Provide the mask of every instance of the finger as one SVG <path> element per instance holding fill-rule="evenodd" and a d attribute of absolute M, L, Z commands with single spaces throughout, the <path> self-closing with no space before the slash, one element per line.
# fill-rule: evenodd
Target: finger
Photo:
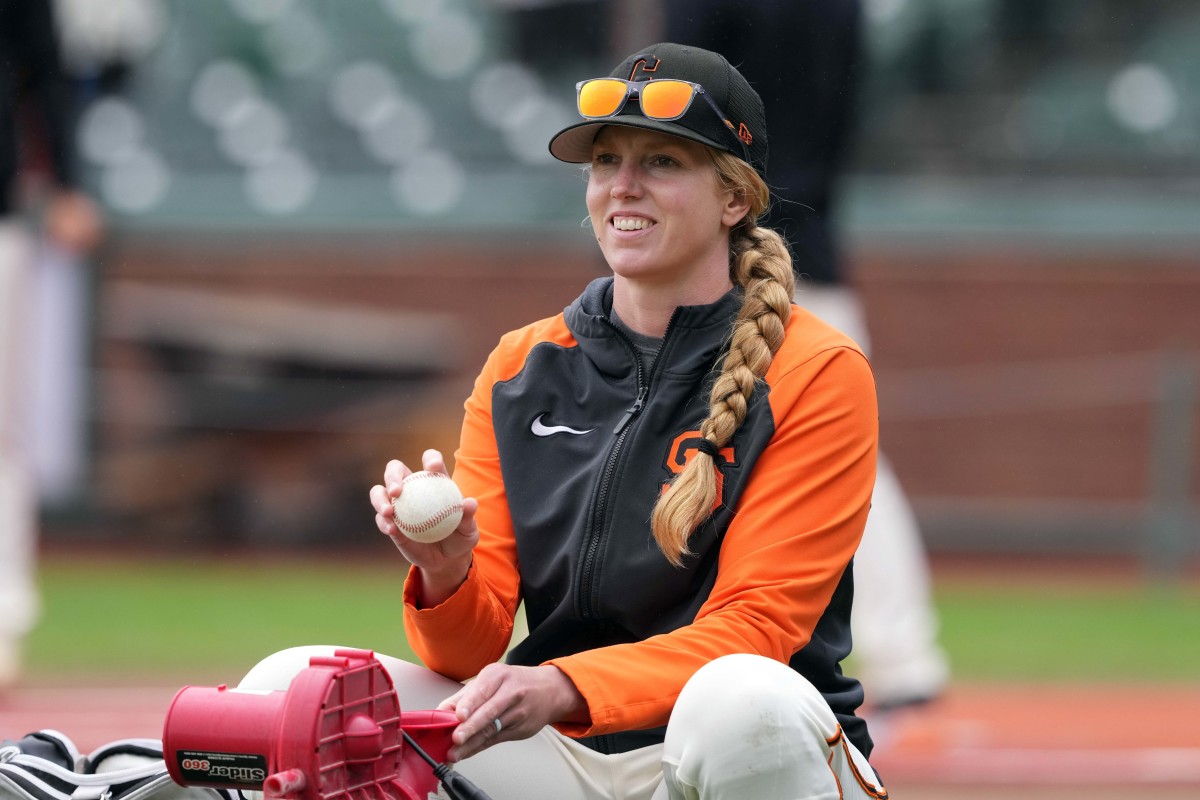
<path fill-rule="evenodd" d="M 384 482 L 388 495 L 394 498 L 400 493 L 400 487 L 404 479 L 408 477 L 412 472 L 404 463 L 398 460 L 392 460 L 387 463 L 384 473 Z"/>
<path fill-rule="evenodd" d="M 381 485 L 375 485 L 370 490 L 369 495 L 372 505 L 378 514 L 388 516 L 392 513 L 392 499 L 387 493 L 386 489 Z"/>
<path fill-rule="evenodd" d="M 468 683 L 451 698 L 455 701 L 455 711 L 460 723 L 452 735 L 453 742 L 462 744 L 482 730 L 485 724 L 490 724 L 491 717 L 487 717 L 479 712 L 492 700 L 500 686 L 503 670 L 494 669 L 497 665 L 492 664 L 485 667 L 476 678 Z"/>
<path fill-rule="evenodd" d="M 446 473 L 445 460 L 441 452 L 434 449 L 428 449 L 422 455 L 423 470 L 434 472 Z"/>
<path fill-rule="evenodd" d="M 462 743 L 452 747 L 448 753 L 448 758 L 452 761 L 461 761 L 501 741 L 507 740 L 507 731 L 500 716 L 490 716 L 480 728 L 464 739 Z M 454 738 L 458 738 L 457 734 L 464 726 L 459 725 Z"/>
<path fill-rule="evenodd" d="M 465 498 L 462 502 L 462 517 L 456 530 L 460 532 L 475 533 L 475 527 L 474 518 L 478 509 L 478 501 L 474 498 Z"/>
<path fill-rule="evenodd" d="M 482 670 L 475 680 L 468 684 L 459 692 L 455 712 L 461 722 L 452 735 L 452 742 L 461 745 L 472 745 L 484 742 L 496 735 L 494 720 L 501 717 L 511 704 L 511 698 L 504 698 L 501 689 L 508 671 L 499 665 L 490 665 Z"/>
<path fill-rule="evenodd" d="M 394 521 L 392 510 L 392 500 L 387 494 L 386 489 L 380 485 L 375 485 L 369 492 L 372 505 L 376 512 L 375 523 L 379 531 L 385 535 L 393 537 L 399 533 Z"/>
<path fill-rule="evenodd" d="M 468 739 L 476 739 L 484 741 L 491 741 L 506 731 L 504 724 L 508 703 L 501 703 L 493 700 L 486 703 L 477 710 L 464 725 L 469 725 L 469 734 Z M 501 725 L 495 724 L 498 719 Z"/>
<path fill-rule="evenodd" d="M 457 712 L 459 706 L 460 700 L 467 691 L 467 686 L 459 690 L 439 703 L 436 710 L 451 711 Z"/>
<path fill-rule="evenodd" d="M 375 519 L 378 530 L 383 534 L 387 536 L 400 547 L 402 541 L 406 540 L 402 533 L 396 525 L 393 518 L 390 514 L 376 514 Z"/>
<path fill-rule="evenodd" d="M 476 725 L 468 729 L 462 727 L 470 720 L 474 711 L 486 698 L 476 696 L 476 691 L 473 681 L 449 699 L 454 701 L 453 710 L 460 723 L 452 735 L 452 739 L 459 743 L 463 742 L 475 732 Z"/>

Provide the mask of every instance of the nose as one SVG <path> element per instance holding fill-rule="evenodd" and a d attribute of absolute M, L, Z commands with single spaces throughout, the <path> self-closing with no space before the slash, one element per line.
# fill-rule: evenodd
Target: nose
<path fill-rule="evenodd" d="M 623 160 L 614 176 L 610 192 L 613 199 L 622 199 L 640 196 L 642 190 L 640 170 L 637 163 L 632 160 Z"/>

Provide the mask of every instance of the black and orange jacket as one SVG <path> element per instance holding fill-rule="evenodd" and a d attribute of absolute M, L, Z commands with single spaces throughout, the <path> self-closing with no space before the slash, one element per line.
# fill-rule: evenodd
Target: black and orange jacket
<path fill-rule="evenodd" d="M 452 597 L 432 609 L 415 607 L 417 572 L 411 572 L 405 594 L 405 623 L 411 646 L 428 667 L 461 681 L 504 656 L 517 608 L 524 600 L 530 632 L 508 655 L 510 664 L 554 664 L 570 677 L 588 703 L 590 723 L 557 726 L 600 752 L 619 752 L 657 742 L 683 684 L 703 664 L 726 653 L 755 653 L 788 663 L 823 693 L 848 736 L 865 755 L 872 749 L 864 722 L 853 714 L 863 699 L 860 683 L 842 674 L 839 663 L 850 652 L 851 560 L 863 532 L 873 486 L 878 437 L 874 380 L 864 355 L 850 339 L 794 306 L 786 338 L 750 403 L 747 419 L 721 454 L 719 507 L 691 537 L 685 569 L 672 568 L 658 549 L 648 528 L 651 510 L 664 485 L 693 455 L 711 383 L 741 297 L 736 289 L 712 305 L 677 308 L 652 368 L 644 369 L 632 343 L 609 320 L 612 278 L 596 280 L 562 314 L 507 334 L 492 353 L 468 401 L 454 478 L 466 495 L 478 498 L 479 543 L 466 581 Z"/>

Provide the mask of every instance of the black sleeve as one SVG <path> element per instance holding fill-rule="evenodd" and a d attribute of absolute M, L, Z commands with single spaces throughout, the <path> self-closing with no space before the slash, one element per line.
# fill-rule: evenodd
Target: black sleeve
<path fill-rule="evenodd" d="M 12 137 L 11 144 L 15 166 L 15 132 L 18 116 L 15 112 L 18 100 L 29 105 L 34 120 L 29 134 L 41 139 L 56 183 L 72 187 L 75 182 L 73 147 L 74 122 L 70 87 L 64 72 L 51 0 L 0 0 L 0 63 L 5 74 L 0 80 L 0 90 L 8 97 L 1 98 L 0 121 L 8 130 L 0 136 Z"/>
<path fill-rule="evenodd" d="M 862 15 L 859 0 L 665 0 L 665 38 L 714 50 L 725 56 L 757 90 L 765 105 L 769 138 L 768 181 L 777 199 L 767 223 L 785 235 L 796 259 L 798 271 L 819 282 L 836 282 L 841 277 L 832 219 L 836 189 L 849 152 L 854 130 L 859 75 L 863 66 Z"/>

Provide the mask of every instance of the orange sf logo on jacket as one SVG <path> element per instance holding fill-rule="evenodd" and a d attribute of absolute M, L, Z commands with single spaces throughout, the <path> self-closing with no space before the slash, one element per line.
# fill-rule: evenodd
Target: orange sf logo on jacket
<path fill-rule="evenodd" d="M 690 430 L 678 435 L 672 442 L 663 466 L 673 475 L 679 475 L 698 451 L 698 443 L 703 438 L 699 430 Z M 720 457 L 716 460 L 717 476 L 717 493 L 714 503 L 714 510 L 723 504 L 724 494 L 724 468 L 737 466 L 735 450 L 731 444 L 720 449 Z M 669 484 L 664 481 L 661 491 L 666 491 Z"/>

